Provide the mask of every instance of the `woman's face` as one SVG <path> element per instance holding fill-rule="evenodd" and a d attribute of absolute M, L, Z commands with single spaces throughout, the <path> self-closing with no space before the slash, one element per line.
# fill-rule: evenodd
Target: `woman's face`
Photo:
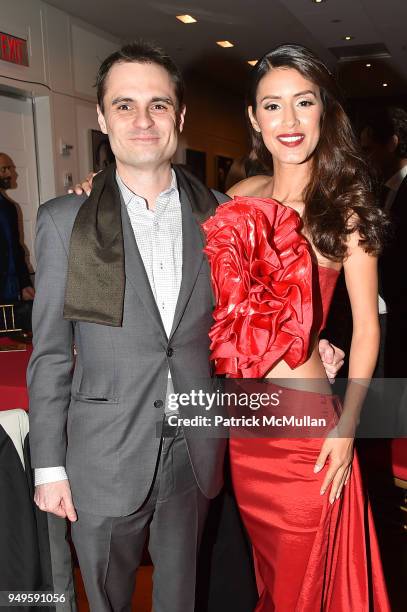
<path fill-rule="evenodd" d="M 301 75 L 295 68 L 272 68 L 260 81 L 257 90 L 256 99 L 257 107 L 255 112 L 249 107 L 249 115 L 253 128 L 261 134 L 266 147 L 272 155 L 274 164 L 300 164 L 308 160 L 312 155 L 319 141 L 321 119 L 323 108 L 319 87 Z"/>

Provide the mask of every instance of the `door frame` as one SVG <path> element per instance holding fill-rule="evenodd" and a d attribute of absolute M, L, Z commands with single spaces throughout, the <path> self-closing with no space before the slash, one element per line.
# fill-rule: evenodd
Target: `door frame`
<path fill-rule="evenodd" d="M 35 164 L 36 168 L 38 197 L 37 207 L 48 200 L 56 196 L 55 164 L 54 159 L 53 120 L 52 105 L 52 98 L 50 93 L 46 88 L 42 86 L 36 90 L 35 89 L 30 91 L 24 88 L 11 86 L 2 79 L 0 79 L 0 96 L 31 101 L 33 123 L 35 155 Z M 36 257 L 32 257 L 33 264 Z"/>
<path fill-rule="evenodd" d="M 17 85 L 11 87 L 9 79 L 0 78 L 0 95 L 32 100 L 35 150 L 38 183 L 39 205 L 56 196 L 55 165 L 55 157 L 53 133 L 53 122 L 52 99 L 51 93 L 45 86 L 33 84 L 35 86 L 31 89 L 27 89 L 28 83 L 22 83 L 21 87 Z"/>

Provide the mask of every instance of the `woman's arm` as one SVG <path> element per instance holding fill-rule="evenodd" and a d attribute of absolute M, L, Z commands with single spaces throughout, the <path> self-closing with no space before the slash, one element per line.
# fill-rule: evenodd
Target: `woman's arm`
<path fill-rule="evenodd" d="M 380 335 L 378 318 L 377 295 L 378 291 L 377 276 L 377 258 L 366 253 L 359 245 L 359 235 L 355 233 L 350 236 L 348 248 L 348 256 L 344 263 L 345 279 L 352 309 L 353 329 L 349 363 L 349 380 L 345 396 L 343 411 L 336 430 L 331 436 L 325 440 L 315 467 L 317 472 L 324 466 L 328 456 L 331 462 L 320 491 L 322 495 L 332 481 L 329 500 L 332 504 L 339 496 L 350 475 L 353 452 L 353 444 L 355 432 L 360 417 L 360 413 L 377 359 Z"/>
<path fill-rule="evenodd" d="M 349 249 L 349 256 L 344 265 L 346 283 L 352 311 L 353 330 L 349 361 L 349 380 L 345 396 L 343 413 L 340 423 L 340 434 L 345 436 L 357 428 L 360 418 L 360 413 L 377 360 L 380 340 L 380 330 L 378 316 L 378 293 L 377 258 L 366 253 L 357 243 L 357 236 L 352 236 Z"/>
<path fill-rule="evenodd" d="M 380 333 L 378 314 L 378 292 L 377 257 L 367 254 L 357 243 L 359 235 L 352 235 L 349 247 L 349 256 L 344 263 L 345 279 L 352 311 L 353 329 L 349 360 L 349 380 L 369 381 L 373 373 L 376 363 L 379 349 Z"/>

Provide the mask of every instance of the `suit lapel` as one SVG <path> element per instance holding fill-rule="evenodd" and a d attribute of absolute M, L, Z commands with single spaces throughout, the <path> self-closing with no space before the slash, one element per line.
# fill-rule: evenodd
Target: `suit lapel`
<path fill-rule="evenodd" d="M 172 338 L 180 322 L 188 302 L 196 280 L 197 275 L 201 267 L 204 255 L 203 250 L 204 246 L 203 237 L 197 222 L 192 211 L 192 205 L 185 191 L 182 186 L 179 187 L 182 215 L 182 246 L 183 250 L 182 265 L 182 278 L 171 332 L 169 340 Z"/>
<path fill-rule="evenodd" d="M 122 218 L 123 236 L 125 259 L 125 272 L 126 280 L 130 282 L 144 305 L 146 310 L 158 327 L 166 344 L 167 342 L 167 336 L 162 321 L 150 284 L 136 241 L 127 210 L 122 201 Z"/>

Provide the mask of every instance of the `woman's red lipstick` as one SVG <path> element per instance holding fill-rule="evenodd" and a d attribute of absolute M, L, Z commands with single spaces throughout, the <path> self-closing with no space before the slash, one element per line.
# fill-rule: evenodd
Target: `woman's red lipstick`
<path fill-rule="evenodd" d="M 280 134 L 277 138 L 282 145 L 289 147 L 295 147 L 301 145 L 305 138 L 305 136 L 303 133 L 289 133 L 285 134 Z"/>

